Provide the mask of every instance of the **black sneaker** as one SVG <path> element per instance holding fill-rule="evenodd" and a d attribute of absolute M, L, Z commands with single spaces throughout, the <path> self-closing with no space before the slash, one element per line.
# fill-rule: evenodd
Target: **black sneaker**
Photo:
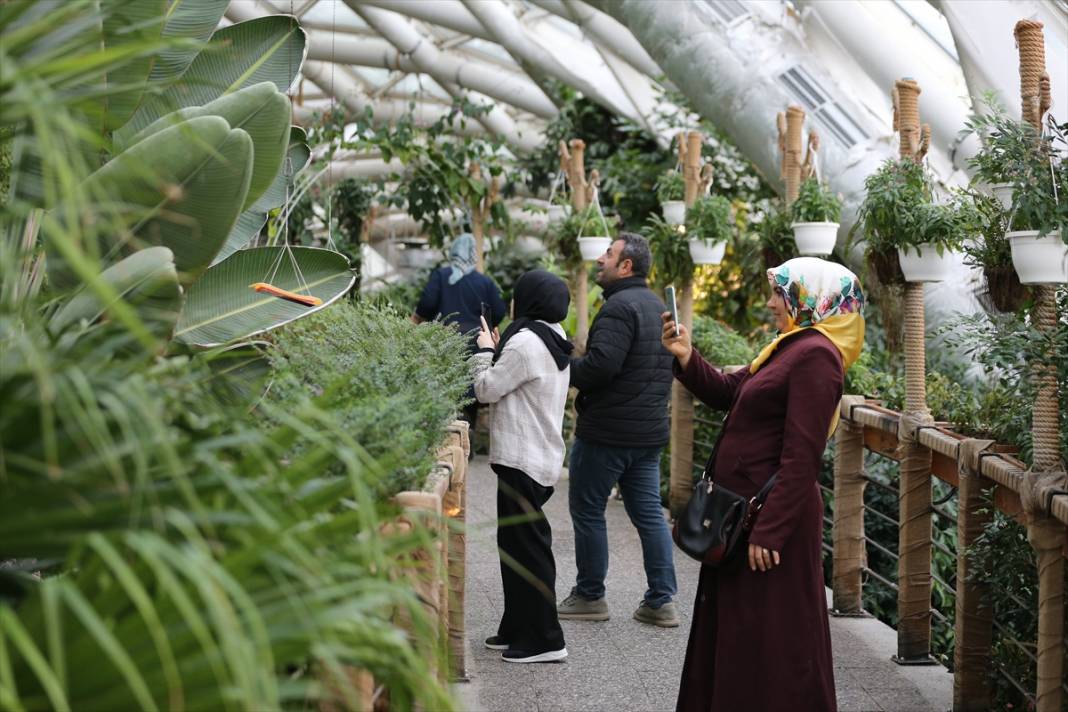
<path fill-rule="evenodd" d="M 533 663 L 556 662 L 562 661 L 567 658 L 568 654 L 566 647 L 558 650 L 540 652 L 540 653 L 510 649 L 506 650 L 501 657 L 505 662 L 518 663 Z"/>
<path fill-rule="evenodd" d="M 492 650 L 506 650 L 509 648 L 509 644 L 505 639 L 498 635 L 495 635 L 485 639 L 484 643 L 485 647 Z"/>

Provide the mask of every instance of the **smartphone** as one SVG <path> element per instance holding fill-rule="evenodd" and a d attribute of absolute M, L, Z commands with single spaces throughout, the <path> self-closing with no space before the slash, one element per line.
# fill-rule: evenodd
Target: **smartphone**
<path fill-rule="evenodd" d="M 665 296 L 668 308 L 671 313 L 671 318 L 675 325 L 675 335 L 676 337 L 680 336 L 676 295 L 674 286 L 669 286 L 665 288 Z"/>

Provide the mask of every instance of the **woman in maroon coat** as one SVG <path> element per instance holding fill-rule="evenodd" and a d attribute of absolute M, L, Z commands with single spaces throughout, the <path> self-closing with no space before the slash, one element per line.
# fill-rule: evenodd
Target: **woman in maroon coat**
<path fill-rule="evenodd" d="M 706 405 L 729 412 L 713 469 L 714 482 L 748 498 L 756 494 L 772 475 L 779 474 L 751 533 L 747 552 L 718 568 L 702 566 L 677 706 L 678 712 L 799 712 L 836 710 L 831 648 L 821 556 L 823 502 L 817 482 L 826 441 L 836 425 L 845 372 L 859 354 L 863 343 L 862 291 L 856 276 L 840 265 L 813 258 L 797 258 L 767 272 L 772 291 L 768 304 L 780 335 L 747 368 L 727 376 L 710 365 L 692 348 L 688 332 L 681 324 L 679 337 L 668 312 L 664 317 L 663 345 L 676 357 L 675 376 Z"/>

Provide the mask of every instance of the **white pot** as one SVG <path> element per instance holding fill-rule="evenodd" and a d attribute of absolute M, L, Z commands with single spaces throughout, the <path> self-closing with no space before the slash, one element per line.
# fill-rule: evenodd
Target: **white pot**
<path fill-rule="evenodd" d="M 1013 193 L 1014 187 L 1012 183 L 1002 183 L 991 185 L 990 189 L 995 198 L 1000 202 L 1005 211 L 1011 210 L 1013 201 Z"/>
<path fill-rule="evenodd" d="M 612 243 L 612 238 L 604 236 L 593 236 L 589 237 L 579 237 L 578 240 L 581 254 L 584 261 L 595 261 L 606 252 Z"/>
<path fill-rule="evenodd" d="M 722 261 L 724 255 L 726 244 L 725 242 L 720 242 L 709 245 L 702 240 L 694 239 L 688 240 L 690 254 L 694 264 L 707 264 L 711 265 L 718 264 Z"/>
<path fill-rule="evenodd" d="M 670 224 L 677 225 L 685 222 L 686 209 L 685 202 L 680 200 L 674 201 L 661 202 L 661 208 L 665 221 Z"/>
<path fill-rule="evenodd" d="M 552 224 L 561 222 L 565 220 L 567 216 L 567 207 L 559 205 L 551 205 L 548 207 L 547 216 L 548 222 Z"/>
<path fill-rule="evenodd" d="M 1006 236 L 1010 243 L 1013 264 L 1022 284 L 1057 284 L 1068 283 L 1068 246 L 1062 241 L 1060 231 L 1053 232 L 1039 238 L 1038 231 L 1007 231 Z"/>
<path fill-rule="evenodd" d="M 831 222 L 800 222 L 791 224 L 798 250 L 801 255 L 830 255 L 836 245 L 839 223 Z"/>
<path fill-rule="evenodd" d="M 953 267 L 956 263 L 957 253 L 945 248 L 940 256 L 934 243 L 919 245 L 919 255 L 913 247 L 906 251 L 898 247 L 899 263 L 906 282 L 935 282 L 942 281 L 952 276 Z"/>

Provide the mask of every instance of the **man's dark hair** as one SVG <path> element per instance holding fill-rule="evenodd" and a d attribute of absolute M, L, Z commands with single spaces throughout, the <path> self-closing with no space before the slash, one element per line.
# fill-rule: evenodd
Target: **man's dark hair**
<path fill-rule="evenodd" d="M 652 254 L 647 240 L 641 235 L 630 232 L 620 232 L 616 239 L 623 241 L 624 245 L 619 257 L 619 262 L 625 259 L 631 259 L 633 275 L 644 277 L 648 275 L 652 262 Z"/>

